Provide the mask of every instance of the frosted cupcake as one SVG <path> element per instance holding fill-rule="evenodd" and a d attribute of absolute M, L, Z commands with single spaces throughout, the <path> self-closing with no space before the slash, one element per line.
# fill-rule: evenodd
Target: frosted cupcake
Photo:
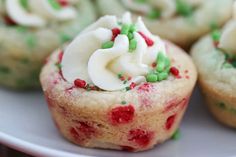
<path fill-rule="evenodd" d="M 135 24 L 132 21 L 129 13 L 126 13 L 120 21 L 114 16 L 105 16 L 101 18 L 82 32 L 67 46 L 54 52 L 43 69 L 40 76 L 41 83 L 53 118 L 59 130 L 68 140 L 81 146 L 88 147 L 136 151 L 142 151 L 152 148 L 155 144 L 164 142 L 171 137 L 178 127 L 188 104 L 196 79 L 196 70 L 190 58 L 180 49 L 169 42 L 161 40 L 158 36 L 153 35 L 147 30 L 140 17 Z"/>
<path fill-rule="evenodd" d="M 127 10 L 131 11 L 134 15 L 138 16 L 143 15 L 144 21 L 147 26 L 152 32 L 177 44 L 183 48 L 189 48 L 193 42 L 211 30 L 212 27 L 219 26 L 223 25 L 231 16 L 231 7 L 234 0 L 206 0 L 208 1 L 200 0 L 108 0 L 98 0 L 97 3 L 99 10 L 103 15 L 110 14 L 121 15 Z"/>
<path fill-rule="evenodd" d="M 199 84 L 201 85 L 202 91 L 207 103 L 209 109 L 214 116 L 221 122 L 227 125 L 232 127 L 236 127 L 236 43 L 236 2 L 234 5 L 234 18 L 226 24 L 222 31 L 216 30 L 212 32 L 212 34 L 207 36 L 202 39 L 193 47 L 192 51 L 192 55 L 195 62 L 197 66 L 199 73 Z"/>
<path fill-rule="evenodd" d="M 66 0 L 0 0 L 0 84 L 6 86 L 13 88 L 20 89 L 32 88 L 39 87 L 39 71 L 44 62 L 45 58 L 54 50 L 64 43 L 72 38 L 83 28 L 92 22 L 95 18 L 92 5 L 90 1 Z"/>

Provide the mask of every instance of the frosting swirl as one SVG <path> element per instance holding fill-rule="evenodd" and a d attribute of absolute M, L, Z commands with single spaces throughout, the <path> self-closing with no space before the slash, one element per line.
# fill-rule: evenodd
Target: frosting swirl
<path fill-rule="evenodd" d="M 114 16 L 105 16 L 101 18 L 96 22 L 90 26 L 74 39 L 70 45 L 65 49 L 61 64 L 62 68 L 62 73 L 64 77 L 68 82 L 72 83 L 78 78 L 86 81 L 87 83 L 95 85 L 101 89 L 109 91 L 122 90 L 134 83 L 138 84 L 138 83 L 146 81 L 145 76 L 149 73 L 152 68 L 152 63 L 155 62 L 159 53 L 165 55 L 165 45 L 159 37 L 153 35 L 149 32 L 140 18 L 138 18 L 137 22 L 133 24 L 129 13 L 126 13 L 120 21 Z M 129 78 L 125 81 L 120 77 Z"/>
<path fill-rule="evenodd" d="M 5 4 L 6 10 L 7 15 L 16 23 L 23 26 L 41 27 L 46 25 L 49 20 L 56 20 L 61 21 L 68 20 L 72 19 L 76 17 L 76 11 L 73 7 L 69 6 L 62 6 L 58 1 L 54 0 L 6 0 Z"/>
<path fill-rule="evenodd" d="M 226 53 L 233 55 L 236 55 L 236 47 L 235 43 L 236 39 L 236 2 L 234 2 L 233 9 L 233 18 L 229 23 L 228 22 L 224 28 L 219 41 L 219 48 L 223 49 Z"/>

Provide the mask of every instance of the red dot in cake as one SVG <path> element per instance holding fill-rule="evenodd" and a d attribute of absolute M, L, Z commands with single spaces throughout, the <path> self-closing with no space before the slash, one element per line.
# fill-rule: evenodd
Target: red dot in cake
<path fill-rule="evenodd" d="M 148 83 L 144 83 L 142 84 L 138 87 L 138 91 L 141 92 L 148 92 L 153 88 L 152 84 Z"/>
<path fill-rule="evenodd" d="M 165 128 L 168 130 L 170 130 L 172 127 L 175 121 L 176 115 L 171 115 L 173 116 L 168 117 L 166 121 Z"/>
<path fill-rule="evenodd" d="M 82 142 L 82 138 L 80 136 L 78 131 L 76 131 L 78 130 L 73 127 L 71 127 L 69 131 L 72 137 L 76 142 L 77 143 L 81 143 Z"/>
<path fill-rule="evenodd" d="M 84 134 L 85 136 L 89 138 L 90 137 L 94 134 L 95 134 L 96 130 L 95 128 L 88 124 L 88 122 L 77 122 L 81 125 L 78 127 L 78 130 Z"/>
<path fill-rule="evenodd" d="M 132 152 L 135 150 L 133 147 L 127 146 L 121 146 L 122 150 Z"/>
<path fill-rule="evenodd" d="M 114 125 L 121 124 L 125 124 L 131 122 L 133 120 L 134 116 L 135 109 L 134 108 L 132 105 L 127 105 L 129 106 L 119 106 L 115 108 L 112 109 L 109 114 L 110 116 L 111 123 Z"/>
<path fill-rule="evenodd" d="M 144 147 L 148 146 L 151 141 L 152 137 L 153 139 L 154 133 L 154 132 L 144 130 L 140 129 L 134 129 L 129 131 L 129 136 L 128 141 L 130 141 L 134 142 L 139 145 L 139 146 Z"/>

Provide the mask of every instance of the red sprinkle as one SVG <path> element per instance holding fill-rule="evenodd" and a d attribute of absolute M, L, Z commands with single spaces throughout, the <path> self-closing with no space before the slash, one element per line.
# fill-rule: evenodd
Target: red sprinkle
<path fill-rule="evenodd" d="M 116 40 L 115 39 L 120 33 L 121 32 L 119 28 L 113 28 L 112 31 L 113 36 L 112 37 L 112 41 Z"/>
<path fill-rule="evenodd" d="M 127 105 L 129 106 L 120 106 L 112 109 L 110 115 L 109 113 L 111 121 L 113 125 L 122 124 L 126 124 L 132 121 L 134 117 L 134 113 L 135 111 L 134 107 L 131 105 Z"/>
<path fill-rule="evenodd" d="M 219 41 L 213 41 L 214 46 L 217 47 L 218 47 L 219 43 Z"/>
<path fill-rule="evenodd" d="M 58 2 L 61 6 L 65 7 L 69 5 L 69 4 L 68 0 L 58 0 Z"/>
<path fill-rule="evenodd" d="M 166 125 L 165 126 L 167 130 L 171 129 L 171 127 L 172 127 L 175 120 L 176 115 L 173 115 L 169 117 L 168 118 L 166 122 Z"/>
<path fill-rule="evenodd" d="M 152 46 L 153 46 L 154 42 L 151 38 L 147 37 L 146 35 L 141 32 L 138 32 L 144 39 L 146 43 L 149 47 Z"/>
<path fill-rule="evenodd" d="M 86 81 L 80 79 L 76 79 L 74 82 L 74 85 L 77 87 L 81 88 L 85 88 L 87 84 Z"/>
<path fill-rule="evenodd" d="M 171 67 L 170 70 L 171 74 L 172 74 L 177 77 L 178 75 L 179 77 L 179 70 L 175 67 Z"/>
<path fill-rule="evenodd" d="M 58 60 L 60 64 L 61 63 L 63 56 L 63 51 L 60 51 L 58 56 Z"/>
<path fill-rule="evenodd" d="M 128 80 L 129 82 L 132 78 L 130 75 L 128 78 Z"/>
<path fill-rule="evenodd" d="M 153 87 L 153 85 L 149 83 L 145 83 L 141 85 L 140 85 L 138 89 L 139 92 L 149 92 Z"/>
<path fill-rule="evenodd" d="M 17 25 L 15 21 L 8 16 L 4 16 L 4 20 L 7 25 Z"/>
<path fill-rule="evenodd" d="M 134 89 L 136 87 L 136 83 L 132 82 L 130 85 L 130 89 Z"/>
<path fill-rule="evenodd" d="M 127 139 L 130 141 L 132 141 L 143 147 L 147 146 L 150 142 L 153 137 L 154 133 L 152 132 L 139 129 L 133 129 L 135 130 L 130 130 L 129 133 L 129 137 L 131 137 Z"/>
<path fill-rule="evenodd" d="M 122 75 L 120 78 L 121 81 L 124 81 L 125 79 L 124 75 L 123 77 Z"/>
<path fill-rule="evenodd" d="M 155 61 L 153 64 L 152 62 L 152 66 L 154 69 L 157 65 L 157 63 Z"/>

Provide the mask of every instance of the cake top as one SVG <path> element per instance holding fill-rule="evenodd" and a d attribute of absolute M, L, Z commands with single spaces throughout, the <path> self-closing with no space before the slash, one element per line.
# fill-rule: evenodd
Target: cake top
<path fill-rule="evenodd" d="M 78 0 L 4 0 L 6 1 L 1 0 L 0 5 L 0 10 L 1 8 L 0 14 L 2 14 L 5 18 L 6 23 L 13 24 L 13 23 L 21 26 L 34 27 L 42 27 L 46 25 L 51 21 L 65 21 L 70 20 L 75 18 L 77 13 L 76 12 L 75 8 L 72 6 L 77 3 L 78 3 Z"/>
<path fill-rule="evenodd" d="M 65 48 L 61 63 L 61 68 L 62 74 L 66 81 L 73 83 L 88 84 L 93 85 L 103 90 L 107 91 L 128 90 L 133 88 L 138 84 L 142 82 L 156 82 L 164 80 L 168 78 L 170 67 L 170 59 L 167 57 L 166 52 L 165 43 L 157 36 L 152 35 L 145 26 L 140 17 L 137 19 L 136 23 L 133 24 L 130 13 L 127 13 L 120 19 L 114 16 L 105 16 L 99 19 L 98 21 L 91 25 L 80 34 Z"/>

